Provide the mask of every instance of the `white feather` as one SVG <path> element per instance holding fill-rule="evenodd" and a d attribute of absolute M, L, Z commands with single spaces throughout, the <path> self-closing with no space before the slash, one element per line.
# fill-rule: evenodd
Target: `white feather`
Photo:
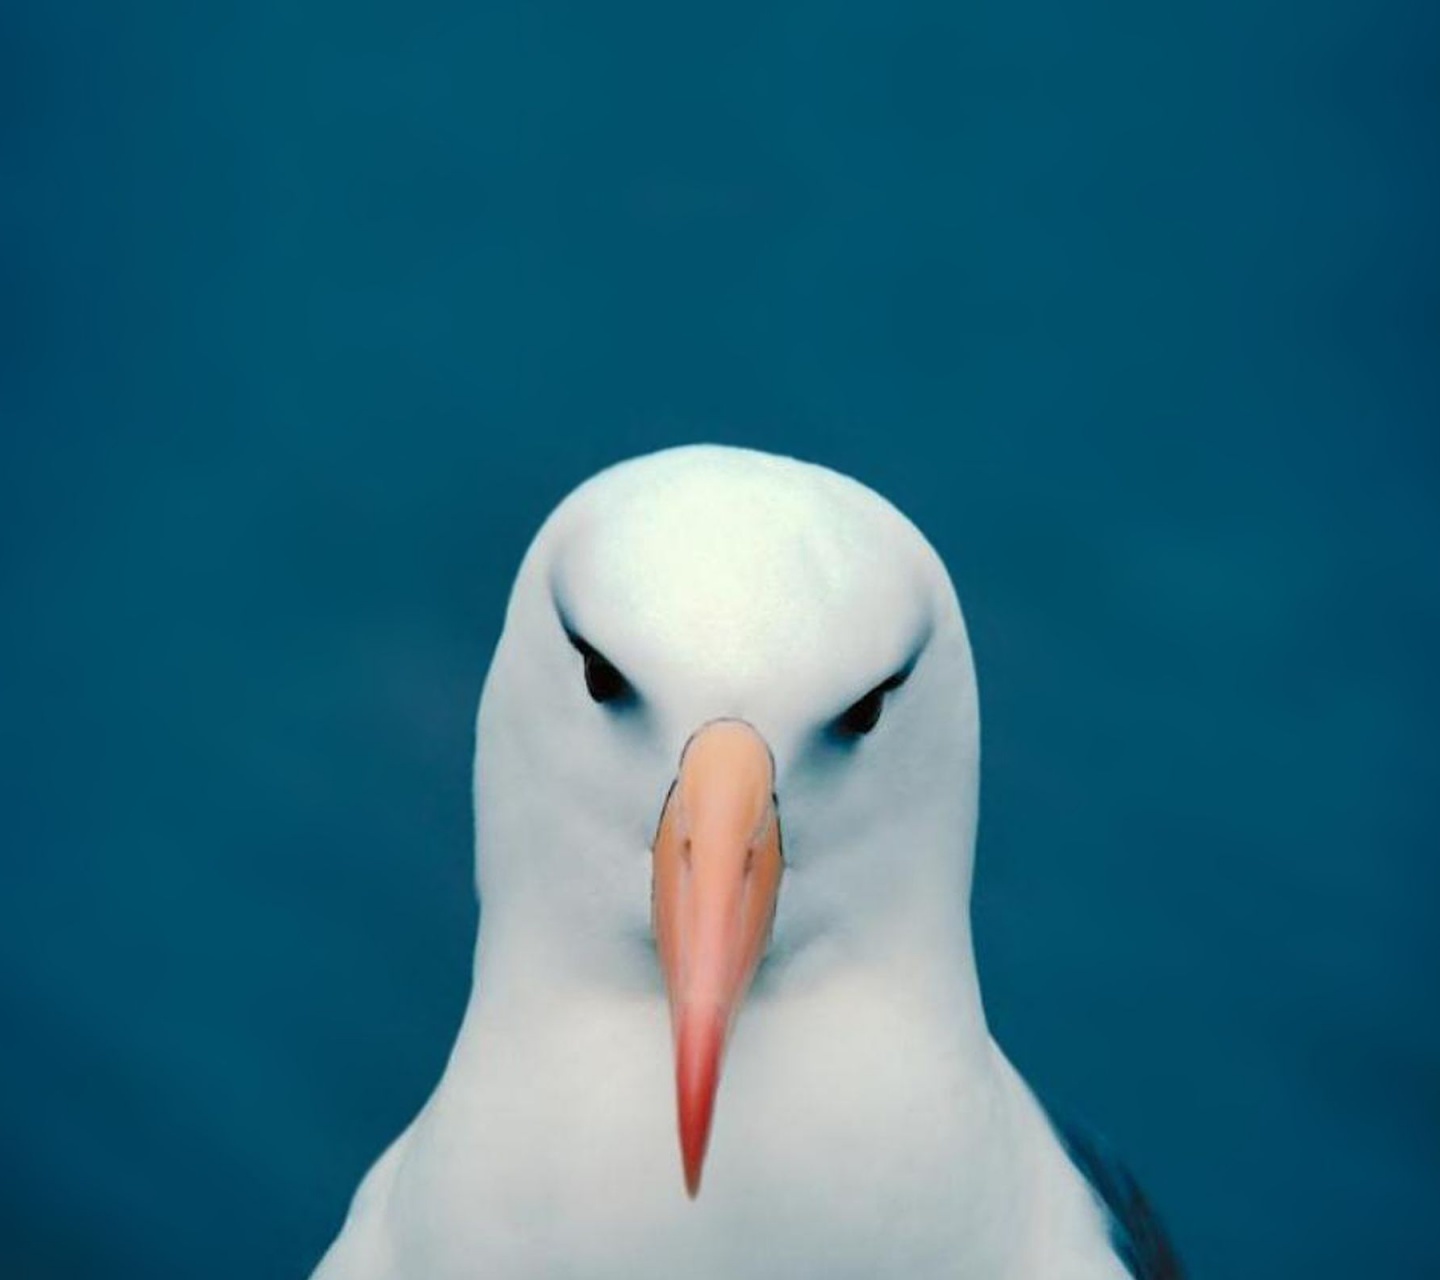
<path fill-rule="evenodd" d="M 524 559 L 480 705 L 476 764 L 477 872 L 483 907 L 471 1001 L 445 1074 L 423 1111 L 367 1175 L 316 1280 L 860 1278 L 890 1275 L 951 1280 L 1110 1280 L 1125 1274 L 1107 1242 L 1104 1216 L 1026 1087 L 987 1033 L 967 920 L 978 787 L 978 717 L 972 661 L 959 606 L 943 565 L 916 528 L 874 492 L 821 467 L 743 450 L 693 446 L 624 463 L 585 483 L 546 521 Z M 699 723 L 725 714 L 750 720 L 773 748 L 786 864 L 772 945 L 731 1036 L 701 1196 L 687 1200 L 680 1177 L 668 1008 L 649 933 L 650 839 L 682 746 Z M 591 702 L 561 619 L 618 665 L 641 696 L 620 712 Z M 824 729 L 848 704 L 913 659 L 915 668 L 867 738 L 845 747 Z"/>

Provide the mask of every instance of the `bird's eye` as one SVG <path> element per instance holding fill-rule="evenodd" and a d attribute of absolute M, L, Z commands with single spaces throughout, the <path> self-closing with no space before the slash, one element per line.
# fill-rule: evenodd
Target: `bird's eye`
<path fill-rule="evenodd" d="M 634 690 L 628 681 L 615 666 L 591 645 L 578 635 L 569 634 L 571 645 L 582 655 L 584 679 L 588 693 L 596 703 L 605 704 L 620 702 L 633 696 Z"/>
<path fill-rule="evenodd" d="M 873 688 L 844 711 L 833 723 L 834 732 L 841 738 L 856 738 L 870 733 L 876 726 L 882 713 L 886 694 L 903 684 L 908 675 L 908 670 L 897 673 Z"/>
<path fill-rule="evenodd" d="M 877 688 L 872 690 L 848 708 L 837 720 L 837 728 L 846 736 L 860 736 L 869 733 L 877 724 L 883 709 L 884 693 Z"/>
<path fill-rule="evenodd" d="M 620 700 L 630 692 L 629 684 L 616 668 L 606 659 L 594 651 L 584 657 L 584 674 L 587 690 L 596 703 L 607 703 Z"/>

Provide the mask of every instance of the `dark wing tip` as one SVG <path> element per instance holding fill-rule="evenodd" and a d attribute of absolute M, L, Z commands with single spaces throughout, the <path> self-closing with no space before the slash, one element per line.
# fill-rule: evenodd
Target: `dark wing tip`
<path fill-rule="evenodd" d="M 1073 1163 L 1090 1184 L 1107 1209 L 1110 1217 L 1111 1237 L 1117 1253 L 1136 1280 L 1184 1280 L 1184 1273 L 1174 1247 L 1159 1218 L 1132 1174 L 1100 1138 L 1073 1124 L 1063 1122 L 1051 1113 L 1052 1123 Z"/>

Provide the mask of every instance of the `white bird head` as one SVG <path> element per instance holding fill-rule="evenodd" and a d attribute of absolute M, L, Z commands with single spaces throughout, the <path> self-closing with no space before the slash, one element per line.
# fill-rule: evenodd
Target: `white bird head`
<path fill-rule="evenodd" d="M 863 963 L 920 983 L 941 971 L 972 974 L 968 909 L 978 778 L 978 719 L 972 658 L 956 595 L 939 557 L 907 518 L 867 487 L 822 467 L 746 450 L 697 445 L 620 463 L 579 487 L 547 519 L 523 560 L 480 706 L 476 752 L 477 868 L 483 913 L 476 980 L 538 989 L 592 985 L 671 1002 L 681 1139 L 688 1190 L 696 1194 L 726 1039 L 740 1005 Z"/>

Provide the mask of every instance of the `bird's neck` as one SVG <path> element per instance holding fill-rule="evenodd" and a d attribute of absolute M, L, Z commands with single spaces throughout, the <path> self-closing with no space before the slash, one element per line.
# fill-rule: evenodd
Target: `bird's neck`
<path fill-rule="evenodd" d="M 889 926 L 872 921 L 862 930 L 779 928 L 747 998 L 747 1005 L 782 1009 L 785 1005 L 872 998 L 937 1016 L 954 1032 L 956 1052 L 983 1057 L 990 1047 L 965 904 L 939 894 L 919 900 Z M 484 909 L 475 953 L 472 1010 L 559 1008 L 579 1003 L 591 1008 L 611 1000 L 665 1007 L 666 995 L 653 941 L 648 931 L 560 930 L 518 902 Z"/>

